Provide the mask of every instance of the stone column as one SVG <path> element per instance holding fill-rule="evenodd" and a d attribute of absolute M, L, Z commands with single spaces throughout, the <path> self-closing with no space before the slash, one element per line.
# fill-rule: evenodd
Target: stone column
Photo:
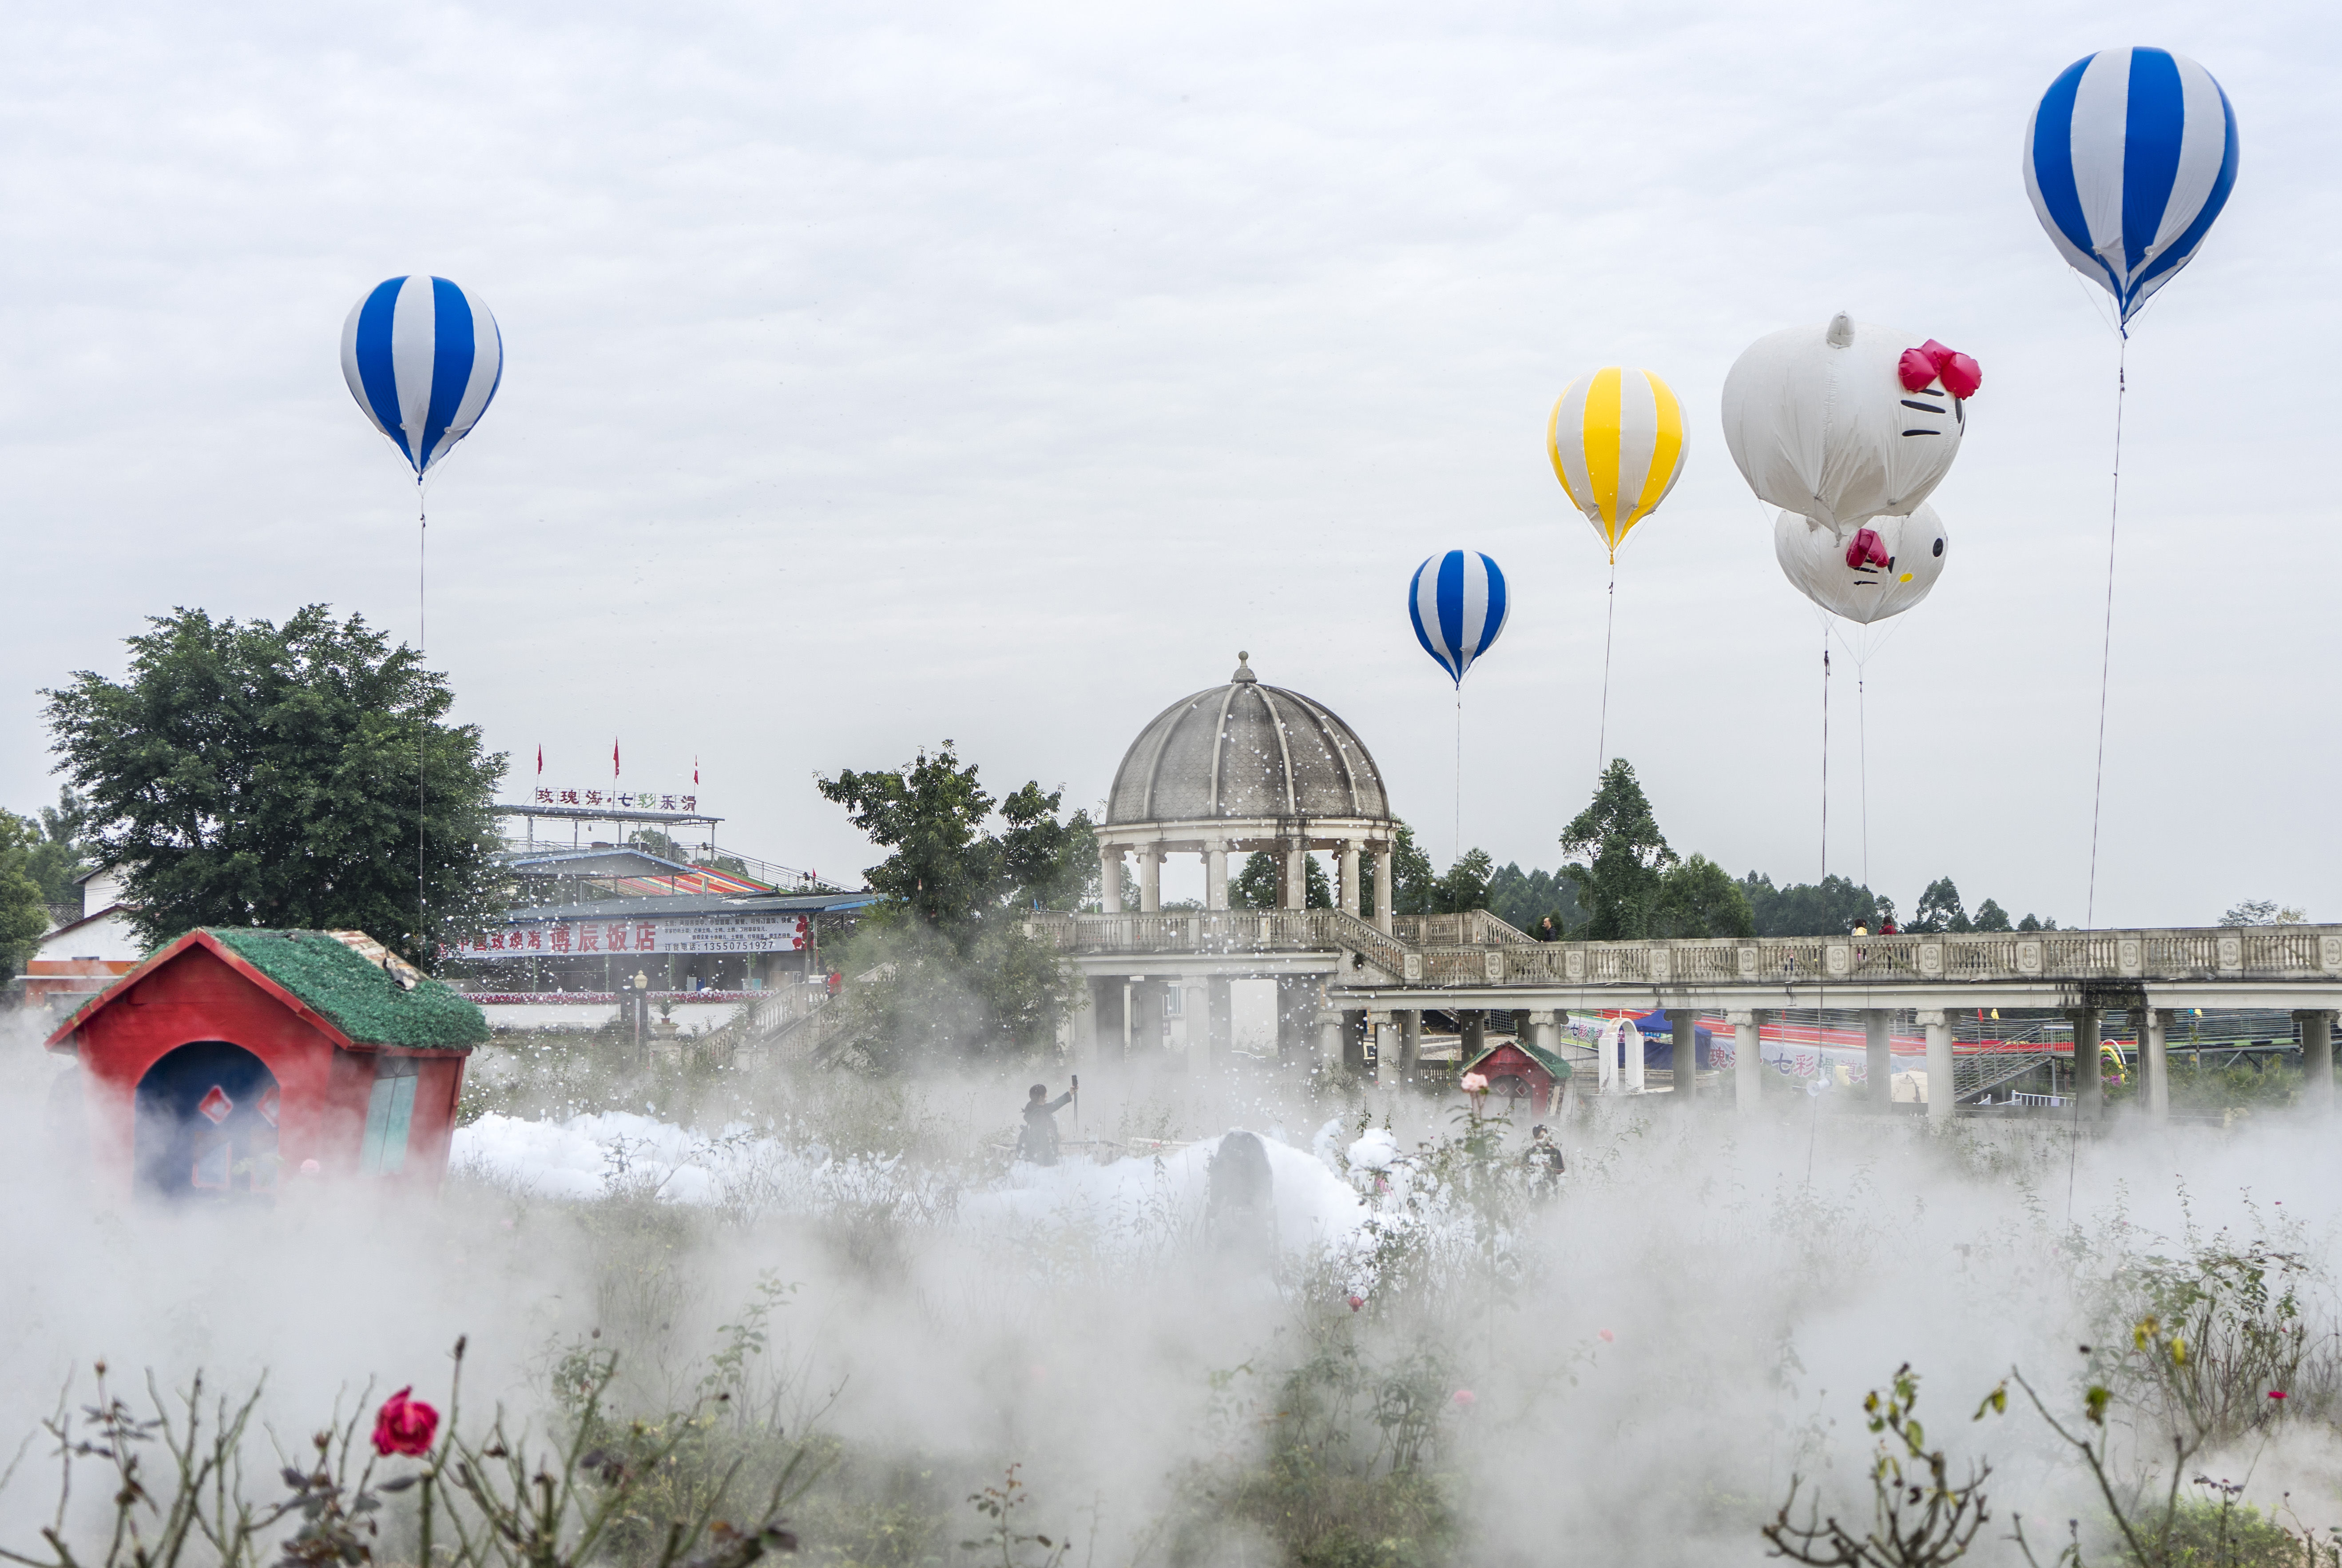
<path fill-rule="evenodd" d="M 1341 1063 L 1344 1057 L 1344 1014 L 1339 1009 L 1321 1008 L 1317 1015 L 1317 1032 L 1314 1065 L 1321 1068 Z"/>
<path fill-rule="evenodd" d="M 1395 894 L 1394 884 L 1394 849 L 1386 843 L 1376 853 L 1376 898 L 1375 924 L 1386 934 L 1392 934 L 1394 926 Z"/>
<path fill-rule="evenodd" d="M 1297 911 L 1306 906 L 1307 847 L 1305 839 L 1296 838 L 1286 841 L 1285 856 L 1286 872 L 1283 891 L 1283 907 Z"/>
<path fill-rule="evenodd" d="M 2150 1008 L 2146 1013 L 2140 1049 L 2146 1081 L 2148 1116 L 2153 1121 L 2167 1121 L 2169 1114 L 2169 1089 L 2167 1039 L 2172 1015 L 2170 1009 Z"/>
<path fill-rule="evenodd" d="M 1369 1011 L 1365 1016 L 1366 1068 L 1377 1086 L 1389 1087 L 1399 1082 L 1405 1074 L 1404 1054 L 1394 1015 L 1389 1012 Z"/>
<path fill-rule="evenodd" d="M 2306 1010 L 2294 1013 L 2301 1032 L 2303 1068 L 2305 1076 L 2304 1103 L 2314 1114 L 2331 1114 L 2336 1099 L 2331 1030 L 2334 1014 L 2327 1010 Z"/>
<path fill-rule="evenodd" d="M 2074 1038 L 2074 1091 L 2078 1100 L 2077 1119 L 2097 1122 L 2103 1114 L 2103 1082 L 2099 1062 L 2102 1014 L 2097 1008 L 2071 1009 L 2067 1015 L 2072 1021 Z"/>
<path fill-rule="evenodd" d="M 1416 1077 L 1420 1058 L 1422 1036 L 1422 1014 L 1420 1009 L 1406 1009 L 1397 1014 L 1399 1039 L 1398 1044 L 1398 1073 L 1403 1079 L 1411 1082 Z"/>
<path fill-rule="evenodd" d="M 1666 1014 L 1671 1028 L 1671 1064 L 1674 1091 L 1679 1105 L 1687 1109 L 1694 1104 L 1697 1091 L 1696 1036 L 1697 1014 L 1694 1009 L 1669 1009 Z"/>
<path fill-rule="evenodd" d="M 1354 916 L 1362 915 L 1360 878 L 1361 864 L 1361 846 L 1356 840 L 1346 840 L 1343 844 L 1340 855 L 1340 908 Z"/>
<path fill-rule="evenodd" d="M 1606 1024 L 1602 1030 L 1597 1030 L 1596 1040 L 1596 1094 L 1614 1094 L 1621 1092 L 1621 1063 L 1619 1059 L 1617 1044 L 1607 1039 Z"/>
<path fill-rule="evenodd" d="M 1232 995 L 1228 977 L 1214 975 L 1207 980 L 1206 994 L 1208 1054 L 1212 1060 L 1218 1061 L 1233 1051 Z"/>
<path fill-rule="evenodd" d="M 1122 914 L 1121 877 L 1122 852 L 1117 846 L 1101 845 L 1099 849 L 1102 909 L 1106 914 Z"/>
<path fill-rule="evenodd" d="M 1467 1066 L 1486 1049 L 1486 1013 L 1480 1009 L 1459 1012 L 1460 1045 L 1459 1061 L 1461 1065 Z"/>
<path fill-rule="evenodd" d="M 1729 1012 L 1728 1019 L 1735 1028 L 1735 1109 L 1742 1114 L 1753 1114 L 1759 1107 L 1763 1066 L 1761 1053 L 1761 1014 L 1753 1010 Z"/>
<path fill-rule="evenodd" d="M 1864 1010 L 1866 1046 L 1867 1088 L 1866 1100 L 1876 1109 L 1891 1109 L 1893 1060 L 1891 1047 L 1892 1014 L 1887 1010 L 1872 1008 Z"/>
<path fill-rule="evenodd" d="M 1151 844 L 1140 848 L 1138 867 L 1140 907 L 1142 913 L 1156 913 L 1160 911 L 1160 869 L 1164 856 L 1160 845 Z"/>
<path fill-rule="evenodd" d="M 1940 1009 L 1922 1011 L 1917 1015 L 1926 1033 L 1927 1054 L 1927 1116 L 1931 1122 L 1948 1123 L 1956 1115 L 1957 1101 L 1953 1052 L 1953 1034 L 1947 1013 Z"/>
<path fill-rule="evenodd" d="M 1346 1065 L 1364 1074 L 1370 1066 L 1375 1054 L 1372 1050 L 1372 1025 L 1368 1013 L 1363 1010 L 1345 1009 L 1341 1014 L 1342 1060 Z"/>
<path fill-rule="evenodd" d="M 1620 1068 L 1624 1092 L 1634 1094 L 1641 1094 L 1646 1090 L 1645 1049 L 1639 1041 L 1639 1027 L 1634 1043 L 1622 1044 L 1622 1058 Z M 1626 1032 L 1622 1025 L 1621 1034 L 1623 1039 Z"/>
<path fill-rule="evenodd" d="M 1228 908 L 1227 884 L 1227 852 L 1225 844 L 1217 840 L 1206 844 L 1205 854 L 1206 882 L 1206 905 L 1208 910 L 1223 911 Z"/>

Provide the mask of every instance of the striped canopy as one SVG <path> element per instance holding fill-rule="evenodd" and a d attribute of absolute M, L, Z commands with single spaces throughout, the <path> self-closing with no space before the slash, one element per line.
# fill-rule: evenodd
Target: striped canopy
<path fill-rule="evenodd" d="M 1571 384 L 1557 401 L 1548 423 L 1547 454 L 1566 494 L 1603 539 L 1612 561 L 1629 531 L 1661 504 L 1681 475 L 1686 451 L 1686 429 L 1680 403 L 1664 380 L 1646 371 L 1610 366 Z"/>
<path fill-rule="evenodd" d="M 1486 651 L 1501 633 L 1510 607 L 1504 577 L 1494 560 L 1479 553 L 1456 550 L 1425 561 L 1413 576 L 1409 592 L 1409 613 L 1418 642 L 1458 686 L 1476 659 Z"/>
<path fill-rule="evenodd" d="M 2100 52 L 2071 65 L 2051 85 L 2027 125 L 2024 167 L 2027 187 L 2040 223 L 2068 264 L 2108 290 L 2125 324 L 2192 257 L 2229 196 L 2237 169 L 2239 144 L 2233 107 L 2211 75 L 2194 61 L 2160 48 L 2121 48 Z"/>
<path fill-rule="evenodd" d="M 499 386 L 503 362 L 500 331 L 485 304 L 448 279 L 417 275 L 385 280 L 350 312 L 342 336 L 342 363 L 347 385 L 362 409 L 421 475 L 464 437 L 485 412 Z"/>

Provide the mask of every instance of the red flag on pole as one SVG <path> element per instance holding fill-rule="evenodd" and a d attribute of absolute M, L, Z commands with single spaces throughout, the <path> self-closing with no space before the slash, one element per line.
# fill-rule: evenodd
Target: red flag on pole
<path fill-rule="evenodd" d="M 614 780 L 620 775 L 620 752 L 617 739 L 614 737 L 613 758 Z"/>
<path fill-rule="evenodd" d="M 537 749 L 536 763 L 536 774 L 541 778 L 544 766 L 543 748 L 541 743 Z"/>
<path fill-rule="evenodd" d="M 700 783 L 699 765 L 695 755 L 694 764 L 694 783 L 696 787 Z"/>

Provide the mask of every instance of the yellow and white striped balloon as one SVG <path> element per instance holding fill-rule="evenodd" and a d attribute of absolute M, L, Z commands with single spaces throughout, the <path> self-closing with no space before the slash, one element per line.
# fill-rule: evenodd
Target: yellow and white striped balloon
<path fill-rule="evenodd" d="M 1557 401 L 1548 424 L 1547 445 L 1554 469 L 1571 502 L 1586 515 L 1604 542 L 1612 560 L 1631 529 L 1662 503 L 1682 474 L 1687 444 L 1681 404 L 1664 380 L 1648 372 L 1609 366 L 1571 384 Z"/>

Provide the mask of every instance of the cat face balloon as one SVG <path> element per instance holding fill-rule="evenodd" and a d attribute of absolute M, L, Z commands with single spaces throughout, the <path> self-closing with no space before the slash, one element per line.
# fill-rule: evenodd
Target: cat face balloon
<path fill-rule="evenodd" d="M 1897 329 L 1854 321 L 1842 313 L 1825 327 L 1795 327 L 1758 339 L 1735 363 L 1723 388 L 1722 410 L 1726 445 L 1749 486 L 1767 503 L 1814 519 L 1844 539 L 1863 524 L 1881 516 L 1904 516 L 1926 501 L 1948 471 L 1965 432 L 1965 401 L 1982 375 L 1971 358 Z"/>
<path fill-rule="evenodd" d="M 1947 550 L 1947 534 L 1932 506 L 1922 504 L 1907 517 L 1877 517 L 1847 537 L 1808 517 L 1787 510 L 1778 513 L 1775 528 L 1777 557 L 1789 581 L 1818 605 L 1850 621 L 1868 624 L 1906 611 L 1925 598 L 1942 572 Z"/>

